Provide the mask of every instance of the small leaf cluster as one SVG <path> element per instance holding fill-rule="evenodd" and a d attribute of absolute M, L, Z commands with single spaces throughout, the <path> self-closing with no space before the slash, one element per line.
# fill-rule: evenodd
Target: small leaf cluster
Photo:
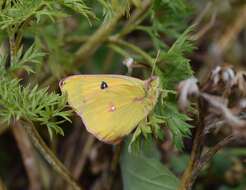
<path fill-rule="evenodd" d="M 182 0 L 174 1 L 156 0 L 152 5 L 151 14 L 150 14 L 153 21 L 152 25 L 148 26 L 139 26 L 138 29 L 147 32 L 150 36 L 154 46 L 160 53 L 157 59 L 156 66 L 156 75 L 158 75 L 161 80 L 161 87 L 164 92 L 168 90 L 174 90 L 179 81 L 183 80 L 189 77 L 193 74 L 188 58 L 186 56 L 194 50 L 194 44 L 190 39 L 190 35 L 193 30 L 193 27 L 187 27 L 187 25 L 181 17 L 181 16 L 185 17 L 189 15 L 189 10 L 186 2 Z M 144 127 L 140 124 L 134 133 L 131 144 L 138 139 L 141 134 L 146 137 L 149 134 L 153 134 L 158 139 L 163 139 L 164 135 L 162 129 L 163 125 L 169 128 L 173 137 L 173 142 L 178 149 L 183 148 L 183 138 L 187 137 L 191 134 L 190 130 L 192 126 L 189 124 L 190 118 L 184 114 L 180 113 L 178 110 L 176 102 L 177 100 L 173 93 L 168 93 L 164 96 L 161 96 L 154 112 L 154 114 L 149 115 L 149 120 Z M 170 47 L 161 39 L 161 35 L 167 35 L 171 38 L 175 39 L 173 43 Z M 159 11 L 162 13 L 168 13 L 170 14 L 158 15 Z M 162 7 L 166 12 L 160 11 Z M 187 30 L 183 30 L 186 26 Z M 179 28 L 175 25 L 179 25 Z"/>
<path fill-rule="evenodd" d="M 58 17 L 65 16 L 66 14 L 63 9 L 67 7 L 79 13 L 88 18 L 94 16 L 94 15 L 83 1 L 79 0 L 57 0 L 59 1 L 53 0 L 20 0 L 14 1 L 10 0 L 6 0 L 5 2 L 0 3 L 0 30 L 6 30 L 9 32 L 15 32 L 21 28 L 24 24 L 31 23 L 31 21 L 40 22 L 41 18 L 46 17 L 54 21 Z"/>
<path fill-rule="evenodd" d="M 175 88 L 175 85 L 177 85 L 179 81 L 183 80 L 192 76 L 193 72 L 190 65 L 189 60 L 189 59 L 185 57 L 194 50 L 194 46 L 193 42 L 188 38 L 190 38 L 190 34 L 192 30 L 192 27 L 190 27 L 184 31 L 167 51 L 162 52 L 160 56 L 160 62 L 159 66 L 162 71 L 162 75 L 161 76 L 162 80 L 163 88 L 167 89 L 171 89 Z"/>
<path fill-rule="evenodd" d="M 6 57 L 0 57 L 0 119 L 2 123 L 6 123 L 8 125 L 17 120 L 25 120 L 31 122 L 37 122 L 41 125 L 47 126 L 50 136 L 52 137 L 53 132 L 63 135 L 63 130 L 58 126 L 65 121 L 70 121 L 68 116 L 70 115 L 70 111 L 64 111 L 66 103 L 66 98 L 57 94 L 53 93 L 48 93 L 48 88 L 41 89 L 36 85 L 30 84 L 24 87 L 24 82 L 16 78 L 15 75 L 21 72 L 25 71 L 29 72 L 33 72 L 32 67 L 36 64 L 40 64 L 42 58 L 45 54 L 38 48 L 34 45 L 33 45 L 24 52 L 22 47 L 17 51 L 16 55 L 11 58 L 11 61 L 8 66 Z"/>
<path fill-rule="evenodd" d="M 28 72 L 29 73 L 34 73 L 34 71 L 32 67 L 31 68 L 31 64 L 41 64 L 41 61 L 45 54 L 44 52 L 41 52 L 39 48 L 35 47 L 34 43 L 33 45 L 24 52 L 23 51 L 23 47 L 19 48 L 19 49 L 16 54 L 16 56 L 13 56 L 13 59 L 9 68 L 8 69 L 8 73 L 12 72 L 14 73 L 19 70 L 23 70 L 22 69 Z"/>
<path fill-rule="evenodd" d="M 192 120 L 186 115 L 182 113 L 180 113 L 175 102 L 175 101 L 168 100 L 166 97 L 163 101 L 156 106 L 155 110 L 148 118 L 148 122 L 144 121 L 140 122 L 140 123 L 134 132 L 131 141 L 129 145 L 129 150 L 131 150 L 131 147 L 135 145 L 134 144 L 140 148 L 141 136 L 142 136 L 146 139 L 148 139 L 151 134 L 154 135 L 155 139 L 157 139 L 164 140 L 165 136 L 163 129 L 163 125 L 169 128 L 171 132 L 173 138 L 173 142 L 177 149 L 181 150 L 184 146 L 183 142 L 183 138 L 188 137 L 191 135 L 191 131 L 190 131 L 193 126 L 187 123 L 188 122 Z"/>
<path fill-rule="evenodd" d="M 189 137 L 191 134 L 190 130 L 192 127 L 191 125 L 186 122 L 189 122 L 191 120 L 188 116 L 184 114 L 179 112 L 175 103 L 166 101 L 168 102 L 164 102 L 163 109 L 161 109 L 161 116 L 164 118 L 166 126 L 170 129 L 173 137 L 173 142 L 178 149 L 182 149 L 184 145 L 183 144 L 183 138 L 185 137 Z"/>
<path fill-rule="evenodd" d="M 70 113 L 69 111 L 63 111 L 66 103 L 66 98 L 57 94 L 53 93 L 48 93 L 48 88 L 39 89 L 37 85 L 33 87 L 30 86 L 24 87 L 19 83 L 22 82 L 16 79 L 11 79 L 7 76 L 1 75 L 0 78 L 0 117 L 1 121 L 7 123 L 9 126 L 13 121 L 21 119 L 34 122 L 37 122 L 43 125 L 47 126 L 51 136 L 53 131 L 59 134 L 63 135 L 63 131 L 58 124 L 62 123 L 66 120 L 70 121 L 68 117 Z"/>

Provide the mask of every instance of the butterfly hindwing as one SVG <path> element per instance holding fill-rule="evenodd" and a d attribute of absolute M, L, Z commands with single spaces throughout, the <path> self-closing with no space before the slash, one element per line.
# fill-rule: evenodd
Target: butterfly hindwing
<path fill-rule="evenodd" d="M 88 131 L 95 135 L 100 140 L 110 143 L 115 143 L 121 139 L 124 136 L 130 133 L 136 126 L 148 113 L 152 107 L 147 105 L 148 103 L 148 99 L 146 99 L 146 91 L 144 88 L 144 81 L 130 77 L 118 75 L 76 75 L 67 78 L 62 82 L 61 87 L 62 91 L 67 93 L 69 105 L 80 115 Z"/>

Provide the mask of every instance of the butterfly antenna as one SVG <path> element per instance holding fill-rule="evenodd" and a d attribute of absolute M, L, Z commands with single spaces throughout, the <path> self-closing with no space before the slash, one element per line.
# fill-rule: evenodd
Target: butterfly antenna
<path fill-rule="evenodd" d="M 156 64 L 158 60 L 160 54 L 160 50 L 159 48 L 155 59 L 153 65 L 151 74 L 151 78 L 153 76 L 156 66 Z"/>

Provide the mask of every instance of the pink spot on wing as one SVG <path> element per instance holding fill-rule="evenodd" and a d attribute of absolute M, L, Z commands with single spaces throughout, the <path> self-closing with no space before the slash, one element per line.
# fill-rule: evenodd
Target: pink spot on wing
<path fill-rule="evenodd" d="M 114 112 L 116 109 L 115 105 L 114 104 L 110 104 L 109 110 L 110 112 Z"/>

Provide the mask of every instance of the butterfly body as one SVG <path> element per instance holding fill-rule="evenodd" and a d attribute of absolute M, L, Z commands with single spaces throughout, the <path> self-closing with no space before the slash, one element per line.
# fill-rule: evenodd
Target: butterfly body
<path fill-rule="evenodd" d="M 60 87 L 63 93 L 67 93 L 68 103 L 82 119 L 84 124 L 89 132 L 91 133 L 101 140 L 108 143 L 115 144 L 120 141 L 123 137 L 131 132 L 141 120 L 145 118 L 154 107 L 156 103 L 159 93 L 159 77 L 152 77 L 149 79 L 144 81 L 136 78 L 120 75 L 75 75 L 66 78 L 60 82 Z"/>

